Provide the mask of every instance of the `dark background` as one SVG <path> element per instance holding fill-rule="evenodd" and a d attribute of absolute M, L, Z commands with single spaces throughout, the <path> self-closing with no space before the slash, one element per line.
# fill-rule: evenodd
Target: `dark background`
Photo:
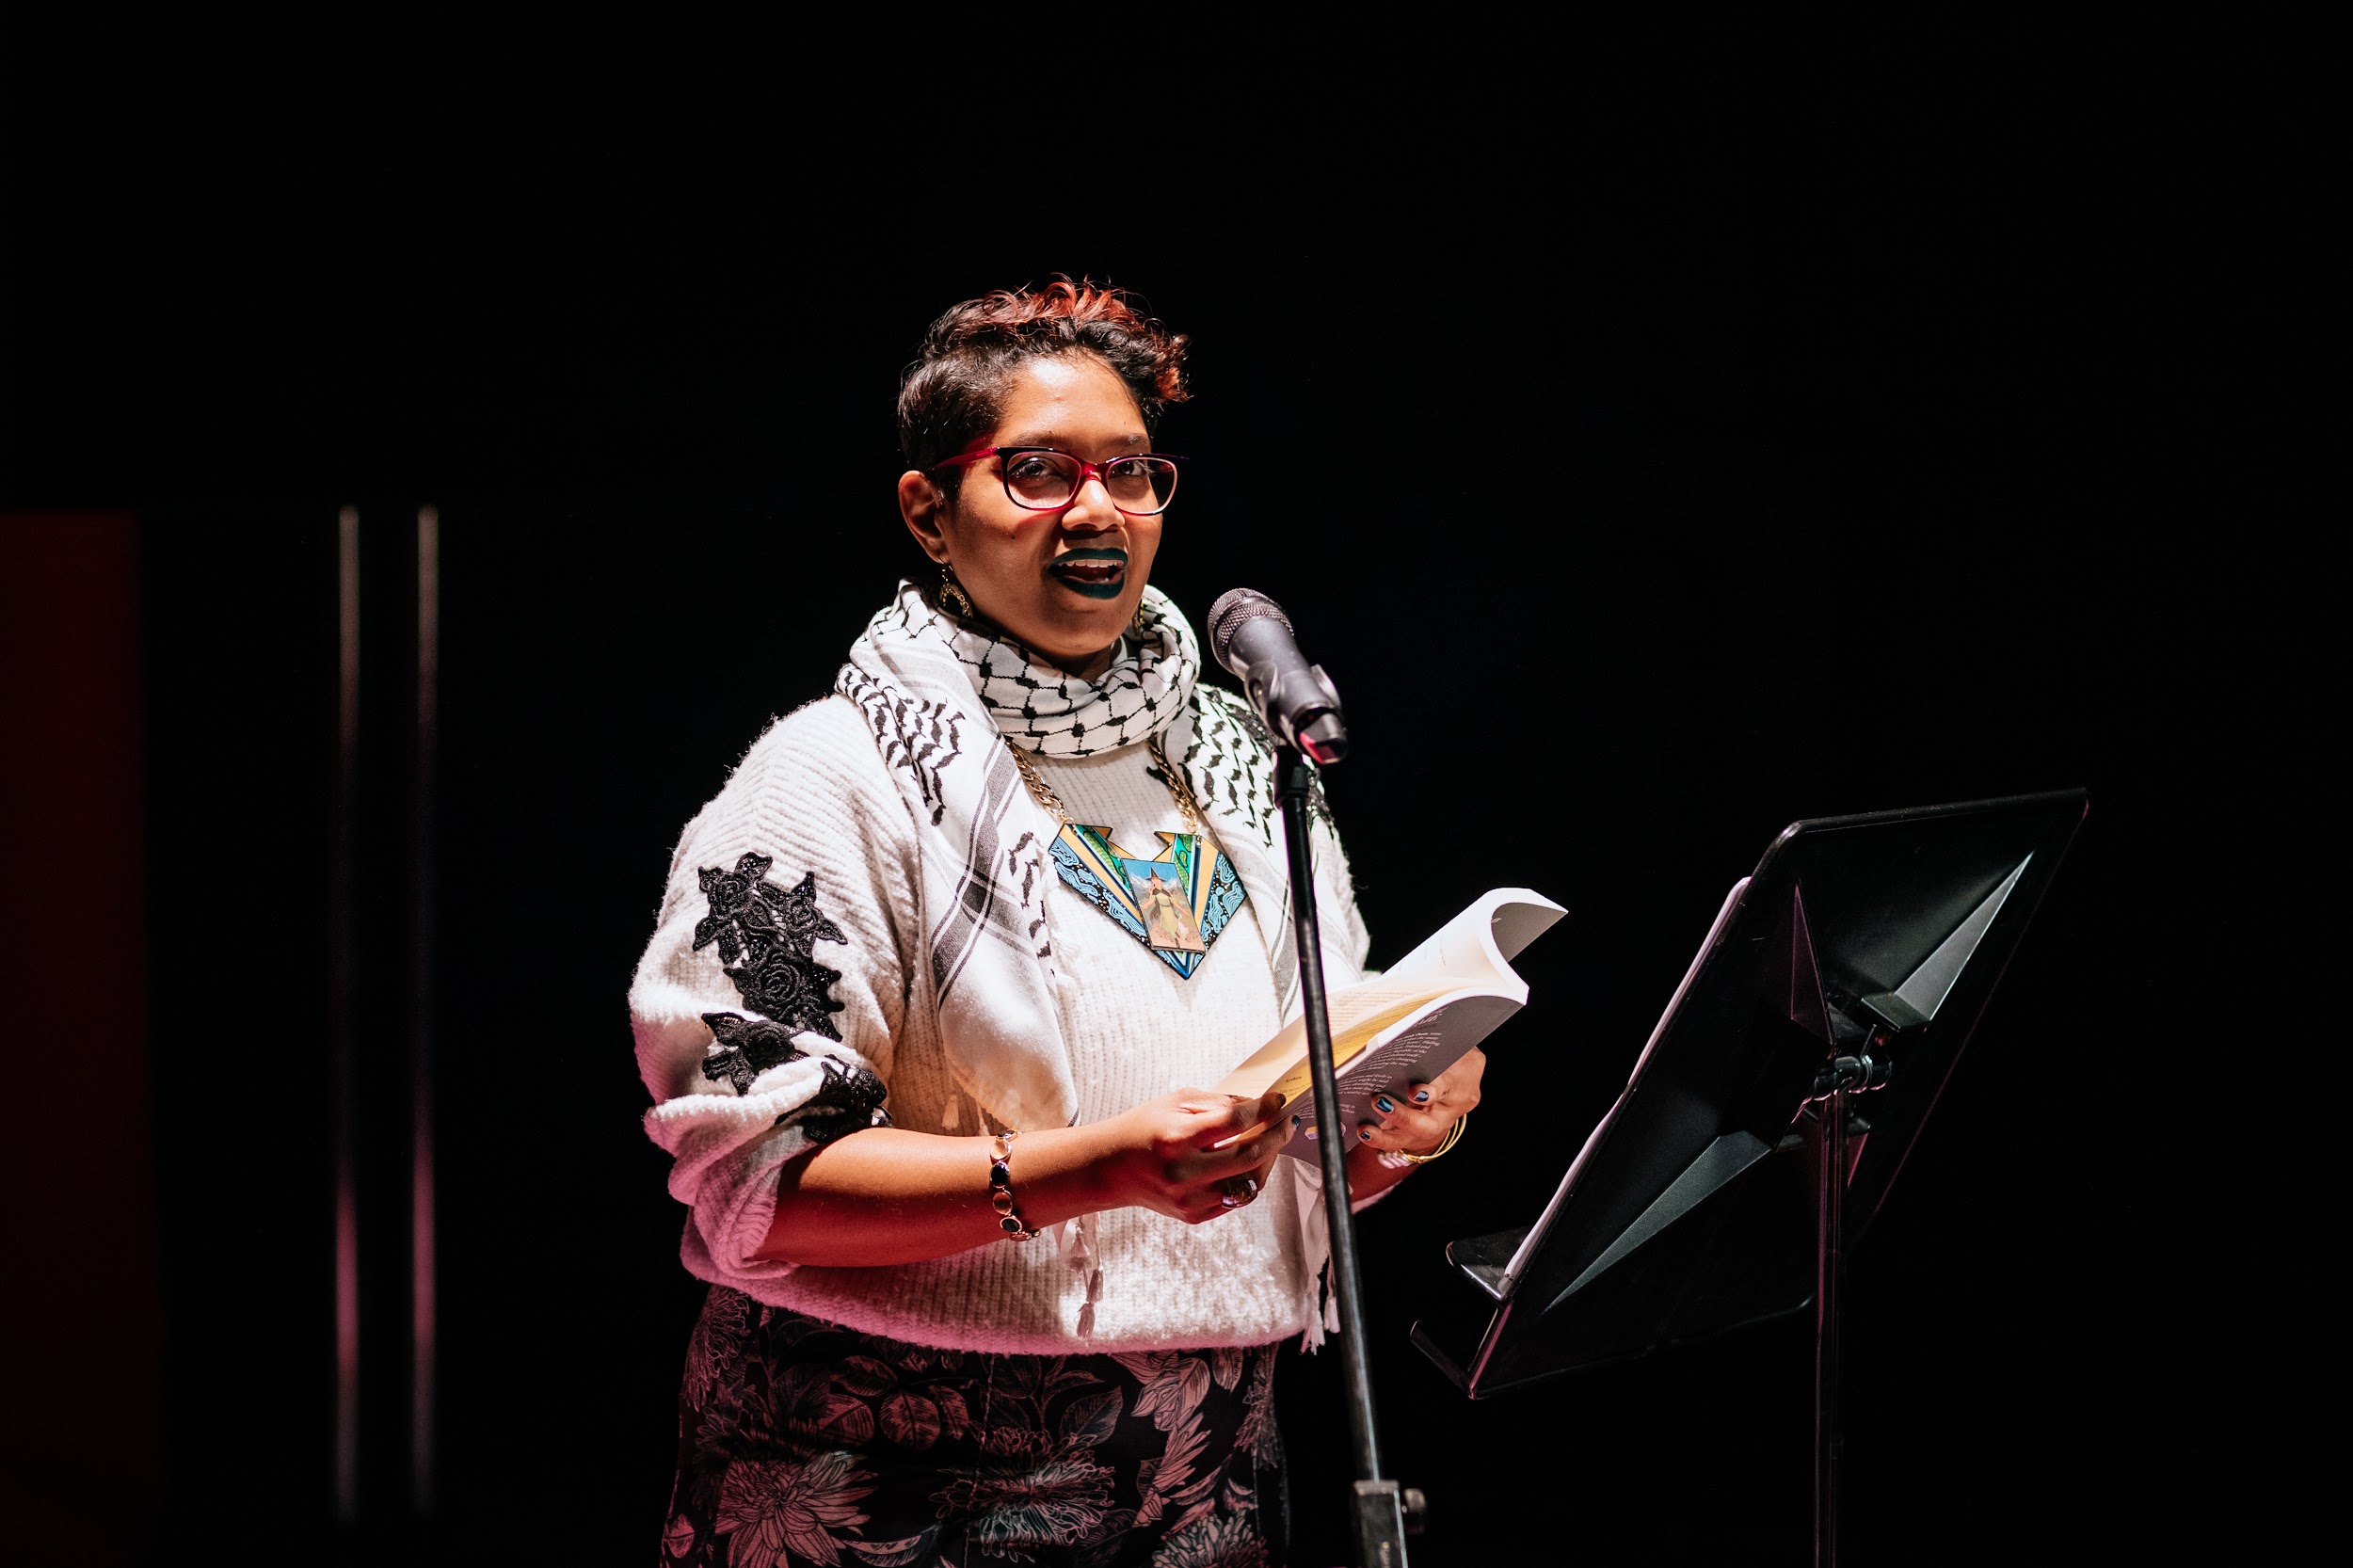
<path fill-rule="evenodd" d="M 1802 1318 L 1478 1406 L 1455 1398 L 1404 1332 L 1451 1295 L 1444 1241 L 1528 1221 L 1618 1086 L 1727 886 L 1792 818 L 2085 784 L 2090 821 L 1852 1276 L 1849 1534 L 1857 1561 L 1983 1561 L 2185 1539 L 2208 1508 L 2174 1303 L 2151 1284 L 2200 1198 L 2142 1178 L 2126 1155 L 2208 1033 L 2195 1008 L 2149 1002 L 2168 956 L 2159 863 L 2225 714 L 2233 556 L 2179 542 L 2211 521 L 2216 454 L 2250 440 L 2284 296 L 2213 265 L 2218 232 L 2259 250 L 2275 221 L 2277 119 L 2210 136 L 2220 70 L 2080 48 L 2037 68 L 1934 46 L 1873 63 L 1693 35 L 1607 94 L 1497 59 L 1323 58 L 1255 78 L 1203 75 L 1181 107 L 1138 118 L 1057 47 L 1032 92 L 958 92 L 971 60 L 847 75 L 780 40 L 105 38 L 10 25 L 0 283 L 0 509 L 9 514 L 9 727 L 40 762 L 11 781 L 12 1071 L 31 1126 L 12 1151 L 20 1295 L 9 1528 L 76 1560 L 142 1560 L 232 1543 L 247 1560 L 645 1561 L 663 1522 L 677 1373 L 696 1304 L 630 1053 L 623 997 L 677 832 L 770 717 L 825 691 L 843 648 L 918 555 L 893 515 L 892 389 L 927 320 L 957 298 L 1067 271 L 1122 283 L 1193 339 L 1196 402 L 1169 414 L 1159 444 L 1193 458 L 1154 578 L 1194 616 L 1236 583 L 1279 599 L 1346 695 L 1357 752 L 1328 781 L 1382 962 L 1492 885 L 1532 885 L 1573 911 L 1524 961 L 1535 1000 L 1496 1047 L 1488 1099 L 1462 1148 L 1368 1217 L 1374 1358 L 1390 1470 L 1433 1499 L 1417 1562 L 1804 1560 L 1811 1346 Z M 441 518 L 441 710 L 429 920 L 437 940 L 440 1456 L 436 1517 L 408 1519 L 402 1354 L 416 766 L 408 729 L 414 516 Z M 333 1525 L 328 852 L 334 825 L 335 512 L 360 514 L 363 640 L 355 934 L 367 1392 L 361 1527 Z M 1284 1391 L 1301 1563 L 1338 1561 L 1346 1442 L 1331 1356 L 1296 1364 Z M 2087 1107 L 2080 1053 L 2124 1042 L 2143 1068 Z M 2260 469 L 2239 466 L 2233 516 L 2265 515 Z"/>

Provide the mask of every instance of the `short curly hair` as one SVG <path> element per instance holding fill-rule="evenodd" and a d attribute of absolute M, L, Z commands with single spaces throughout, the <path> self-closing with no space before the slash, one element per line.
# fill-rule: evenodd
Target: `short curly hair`
<path fill-rule="evenodd" d="M 1140 300 L 1116 287 L 1060 277 L 1043 287 L 1001 290 L 954 305 L 929 326 L 917 359 L 903 376 L 896 406 L 903 454 L 909 468 L 929 473 L 999 422 L 1007 373 L 1028 360 L 1069 353 L 1090 354 L 1114 372 L 1135 397 L 1149 430 L 1165 406 L 1188 400 L 1183 370 L 1189 340 L 1146 314 Z M 943 488 L 952 496 L 962 471 L 949 470 L 939 475 Z"/>

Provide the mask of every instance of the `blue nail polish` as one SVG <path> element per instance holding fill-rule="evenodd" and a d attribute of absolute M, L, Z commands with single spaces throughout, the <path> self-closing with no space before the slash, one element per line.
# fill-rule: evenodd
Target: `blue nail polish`
<path fill-rule="evenodd" d="M 1304 1118 L 1303 1114 L 1295 1113 L 1290 1116 L 1290 1126 L 1295 1128 L 1302 1125 Z"/>
<path fill-rule="evenodd" d="M 1425 1088 L 1415 1092 L 1413 1098 L 1417 1104 L 1426 1103 L 1430 1100 L 1431 1095 L 1429 1089 Z"/>
<path fill-rule="evenodd" d="M 1359 1128 L 1358 1136 L 1361 1142 L 1370 1143 L 1372 1135 L 1372 1129 L 1369 1128 Z"/>
<path fill-rule="evenodd" d="M 1384 1114 L 1393 1114 L 1398 1107 L 1386 1095 L 1375 1096 L 1373 1103 L 1376 1109 Z"/>

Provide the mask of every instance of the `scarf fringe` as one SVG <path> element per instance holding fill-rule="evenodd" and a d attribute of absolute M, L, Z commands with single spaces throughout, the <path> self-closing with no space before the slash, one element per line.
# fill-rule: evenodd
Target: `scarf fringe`
<path fill-rule="evenodd" d="M 1070 1222 L 1060 1222 L 1048 1229 L 1054 1245 L 1064 1265 L 1084 1283 L 1084 1294 L 1076 1323 L 1076 1334 L 1082 1340 L 1093 1339 L 1096 1305 L 1104 1295 L 1104 1278 L 1100 1265 L 1098 1215 L 1090 1211 Z"/>

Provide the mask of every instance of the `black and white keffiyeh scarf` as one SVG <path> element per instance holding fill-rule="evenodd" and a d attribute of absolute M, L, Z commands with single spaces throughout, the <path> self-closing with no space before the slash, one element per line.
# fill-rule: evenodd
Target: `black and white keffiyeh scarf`
<path fill-rule="evenodd" d="M 1090 757 L 1160 736 L 1164 754 L 1181 771 L 1254 900 L 1285 1016 L 1297 1006 L 1297 966 L 1288 909 L 1289 877 L 1273 795 L 1273 748 L 1263 727 L 1240 699 L 1198 682 L 1201 657 L 1193 629 L 1163 593 L 1147 587 L 1134 626 L 1110 668 L 1092 682 L 1054 669 L 1005 636 L 936 612 L 912 584 L 905 584 L 853 646 L 835 687 L 862 710 L 919 823 L 929 968 L 944 1053 L 963 1090 L 1008 1127 L 1068 1126 L 1077 1116 L 1078 1096 L 1050 988 L 1054 963 L 1045 903 L 1056 879 L 1048 851 L 1060 824 L 1029 793 L 1005 742 L 1048 759 Z"/>
<path fill-rule="evenodd" d="M 1218 841 L 1253 898 L 1283 1017 L 1298 1013 L 1299 992 L 1287 854 L 1275 804 L 1273 737 L 1242 699 L 1198 681 L 1201 659 L 1193 631 L 1164 594 L 1147 586 L 1126 645 L 1102 677 L 1088 682 L 1052 668 L 1007 637 L 938 613 L 906 583 L 853 646 L 835 689 L 859 706 L 919 824 L 929 970 L 944 1056 L 961 1089 L 988 1114 L 1013 1128 L 1072 1125 L 1079 1112 L 1074 1074 L 1051 991 L 1054 960 L 1045 903 L 1057 879 L 1048 852 L 1060 825 L 1026 789 L 1008 744 L 1050 758 L 1086 758 L 1160 735 L 1163 754 L 1184 775 Z M 1329 1244 L 1320 1173 L 1312 1161 L 1295 1161 L 1292 1187 L 1308 1292 L 1308 1347 L 1337 1327 L 1337 1300 L 1328 1290 Z M 1093 1214 L 1057 1240 L 1068 1263 L 1083 1273 L 1096 1249 Z M 1078 1318 L 1080 1337 L 1090 1333 L 1091 1304 Z"/>

